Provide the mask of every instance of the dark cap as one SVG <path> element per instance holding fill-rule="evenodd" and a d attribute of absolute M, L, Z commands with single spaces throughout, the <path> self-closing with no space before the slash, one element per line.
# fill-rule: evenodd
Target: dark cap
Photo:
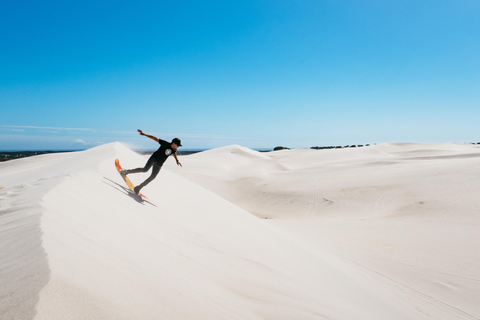
<path fill-rule="evenodd" d="M 176 145 L 179 146 L 179 147 L 183 145 L 181 145 L 181 140 L 177 138 L 174 138 L 172 141 L 172 143 L 178 144 Z"/>

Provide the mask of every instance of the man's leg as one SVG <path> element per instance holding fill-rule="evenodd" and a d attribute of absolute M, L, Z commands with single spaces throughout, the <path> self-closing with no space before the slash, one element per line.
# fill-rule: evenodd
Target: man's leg
<path fill-rule="evenodd" d="M 156 164 L 156 160 L 152 155 L 147 162 L 143 168 L 139 168 L 127 170 L 123 170 L 121 173 L 124 175 L 130 174 L 133 173 L 146 172 L 152 167 L 155 162 Z"/>
<path fill-rule="evenodd" d="M 155 179 L 159 172 L 162 166 L 157 164 L 156 161 L 153 165 L 152 173 L 151 174 L 149 178 L 148 178 L 142 183 L 134 188 L 134 191 L 137 195 L 140 191 L 140 189 L 141 189 L 153 180 Z"/>

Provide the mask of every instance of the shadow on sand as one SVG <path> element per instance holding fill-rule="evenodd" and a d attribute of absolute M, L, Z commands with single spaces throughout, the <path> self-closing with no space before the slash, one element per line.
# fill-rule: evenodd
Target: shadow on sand
<path fill-rule="evenodd" d="M 155 207 L 157 207 L 156 205 L 149 201 L 134 193 L 131 189 L 120 184 L 106 177 L 102 177 L 109 182 L 104 181 L 104 183 L 117 190 L 123 193 L 128 195 L 131 198 L 137 202 L 141 204 L 145 204 L 146 203 L 151 205 Z"/>

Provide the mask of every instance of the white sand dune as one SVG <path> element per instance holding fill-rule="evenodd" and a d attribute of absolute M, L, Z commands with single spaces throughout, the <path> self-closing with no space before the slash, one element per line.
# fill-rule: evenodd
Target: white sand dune
<path fill-rule="evenodd" d="M 231 146 L 188 156 L 188 165 L 182 170 L 169 166 L 171 170 L 209 189 L 261 218 L 288 219 L 341 219 L 365 219 L 414 215 L 416 219 L 428 220 L 432 218 L 465 223 L 478 221 L 478 198 L 480 170 L 480 147 L 463 144 L 430 145 L 412 144 L 383 144 L 360 148 L 324 150 L 310 150 L 306 149 L 286 150 L 269 153 L 260 153 L 238 146 Z"/>
<path fill-rule="evenodd" d="M 150 198 L 144 202 L 130 194 L 113 165 L 117 157 L 125 168 L 142 166 L 147 159 L 116 143 L 76 153 L 43 155 L 0 164 L 0 242 L 0 319 L 476 319 L 480 319 L 480 228 L 479 224 L 480 148 L 471 145 L 455 144 L 439 145 L 389 144 L 353 149 L 331 150 L 297 150 L 260 153 L 238 146 L 230 146 L 182 157 L 183 168 L 176 167 L 173 161 L 168 161 L 157 179 L 142 190 Z M 147 177 L 143 173 L 129 176 L 137 184 Z"/>

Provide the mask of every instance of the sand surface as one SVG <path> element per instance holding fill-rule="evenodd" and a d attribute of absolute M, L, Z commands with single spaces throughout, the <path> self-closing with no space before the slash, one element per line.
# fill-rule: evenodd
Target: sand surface
<path fill-rule="evenodd" d="M 142 201 L 130 193 L 114 166 L 115 157 L 127 168 L 142 167 L 149 157 L 137 154 L 117 142 L 81 152 L 44 155 L 0 163 L 0 319 L 355 319 L 480 319 L 480 147 L 466 144 L 446 144 L 436 145 L 393 143 L 360 148 L 325 150 L 289 150 L 261 153 L 235 145 L 181 157 L 182 169 L 170 158 L 156 179 L 141 191 L 149 198 Z M 129 175 L 134 185 L 142 182 L 148 174 Z"/>

